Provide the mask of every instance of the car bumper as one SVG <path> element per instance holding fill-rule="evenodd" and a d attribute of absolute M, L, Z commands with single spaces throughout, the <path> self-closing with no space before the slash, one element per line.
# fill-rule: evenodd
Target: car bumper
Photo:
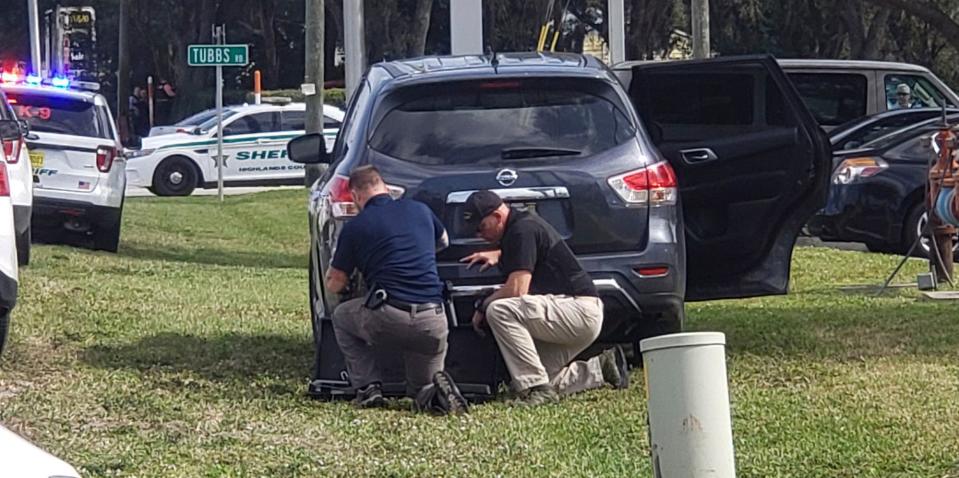
<path fill-rule="evenodd" d="M 33 210 L 32 222 L 38 227 L 62 226 L 65 222 L 73 222 L 94 225 L 108 223 L 121 213 L 120 207 L 103 206 L 82 201 L 42 198 L 36 198 Z"/>

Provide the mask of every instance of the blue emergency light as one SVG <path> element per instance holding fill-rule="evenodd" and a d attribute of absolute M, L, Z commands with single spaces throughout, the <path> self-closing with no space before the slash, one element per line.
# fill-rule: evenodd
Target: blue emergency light
<path fill-rule="evenodd" d="M 63 77 L 55 77 L 51 79 L 51 83 L 54 87 L 61 88 L 65 88 L 69 87 L 70 83 L 70 79 Z"/>

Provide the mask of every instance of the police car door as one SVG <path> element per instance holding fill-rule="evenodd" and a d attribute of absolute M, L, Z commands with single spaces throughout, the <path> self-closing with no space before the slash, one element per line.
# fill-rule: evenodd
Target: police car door
<path fill-rule="evenodd" d="M 686 232 L 687 268 L 687 300 L 745 297 L 787 292 L 792 251 L 800 227 L 825 203 L 831 167 L 829 140 L 801 99 L 796 90 L 770 55 L 693 61 L 666 62 L 633 66 L 627 88 L 655 144 L 673 167 L 678 178 Z"/>
<path fill-rule="evenodd" d="M 251 182 L 267 180 L 277 174 L 283 164 L 287 162 L 283 156 L 285 143 L 278 144 L 276 136 L 279 132 L 279 112 L 269 111 L 237 115 L 231 122 L 224 126 L 223 134 L 225 163 L 224 168 L 224 180 L 234 182 Z M 215 145 L 210 148 L 210 154 L 216 156 L 216 149 Z"/>
<path fill-rule="evenodd" d="M 289 140 L 305 133 L 305 110 L 288 110 L 281 111 L 282 125 L 286 139 L 283 140 L 284 156 L 286 144 Z M 323 134 L 325 139 L 327 151 L 332 151 L 341 122 L 329 116 L 324 115 L 323 124 Z M 288 173 L 286 177 L 294 177 L 298 178 L 303 177 L 304 166 L 288 160 L 286 164 Z"/>

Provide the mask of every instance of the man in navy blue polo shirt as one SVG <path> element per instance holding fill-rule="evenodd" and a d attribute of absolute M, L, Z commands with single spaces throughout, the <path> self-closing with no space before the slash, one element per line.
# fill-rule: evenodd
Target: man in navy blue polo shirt
<path fill-rule="evenodd" d="M 367 297 L 346 301 L 336 308 L 332 317 L 336 338 L 345 359 L 351 383 L 357 390 L 356 403 L 362 407 L 376 407 L 384 405 L 380 367 L 376 362 L 380 350 L 399 350 L 405 365 L 408 396 L 416 397 L 418 405 L 424 396 L 435 397 L 448 412 L 466 412 L 466 403 L 449 376 L 443 370 L 447 346 L 448 326 L 443 304 L 443 288 L 437 271 L 435 252 L 448 246 L 448 237 L 442 224 L 425 204 L 407 199 L 393 200 L 379 172 L 372 165 L 355 169 L 350 175 L 349 186 L 354 202 L 362 211 L 343 226 L 325 284 L 335 294 L 345 289 L 354 270 L 360 270 L 370 292 Z"/>

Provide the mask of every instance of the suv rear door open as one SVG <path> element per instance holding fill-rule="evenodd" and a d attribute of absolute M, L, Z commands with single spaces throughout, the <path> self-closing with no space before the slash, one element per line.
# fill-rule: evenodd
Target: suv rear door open
<path fill-rule="evenodd" d="M 792 249 L 800 228 L 825 202 L 830 171 L 829 141 L 772 56 L 758 56 L 708 60 L 639 64 L 631 67 L 631 76 L 626 87 L 655 144 L 677 172 L 685 221 L 687 258 L 687 300 L 698 300 L 780 294 L 787 292 Z"/>

